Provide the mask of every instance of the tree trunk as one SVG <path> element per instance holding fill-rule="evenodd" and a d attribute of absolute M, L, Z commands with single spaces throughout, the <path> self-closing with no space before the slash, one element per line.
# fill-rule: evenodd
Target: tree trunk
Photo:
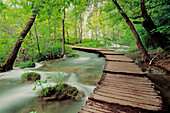
<path fill-rule="evenodd" d="M 75 37 L 76 43 L 75 41 L 76 45 L 78 43 L 77 36 L 77 17 L 75 20 Z"/>
<path fill-rule="evenodd" d="M 9 54 L 8 48 L 10 47 L 8 46 L 6 46 L 6 54 Z M 8 38 L 6 41 L 8 45 Z"/>
<path fill-rule="evenodd" d="M 97 32 L 98 30 L 96 28 L 96 43 L 98 40 L 98 33 Z"/>
<path fill-rule="evenodd" d="M 32 14 L 26 26 L 20 34 L 20 35 L 15 44 L 13 47 L 12 51 L 11 52 L 4 63 L 0 66 L 0 72 L 9 71 L 7 70 L 12 70 L 13 69 L 13 65 L 15 61 L 15 60 L 17 57 L 17 55 L 22 43 L 23 42 L 25 37 L 30 30 L 35 20 L 36 16 L 36 14 Z"/>
<path fill-rule="evenodd" d="M 69 33 L 67 28 L 67 36 L 68 38 L 67 39 L 69 45 Z"/>
<path fill-rule="evenodd" d="M 30 38 L 31 42 L 30 46 L 32 47 L 32 59 L 31 57 L 32 64 L 34 61 L 33 62 L 34 59 L 34 53 L 33 46 L 33 42 L 31 36 L 32 38 L 32 34 L 30 30 L 29 34 L 30 32 Z"/>
<path fill-rule="evenodd" d="M 80 13 L 80 34 L 79 43 L 83 42 L 82 41 L 82 35 L 83 31 L 82 26 L 82 22 L 81 11 Z"/>
<path fill-rule="evenodd" d="M 38 50 L 39 55 L 41 58 L 41 54 L 39 44 L 38 36 L 36 27 L 36 23 L 34 23 L 34 29 L 36 37 L 36 41 Z"/>
<path fill-rule="evenodd" d="M 93 29 L 91 29 L 91 36 L 93 40 L 94 38 Z"/>
<path fill-rule="evenodd" d="M 150 58 L 145 48 L 142 43 L 138 34 L 135 28 L 128 17 L 123 11 L 119 5 L 116 0 L 112 0 L 121 14 L 130 28 L 136 39 L 136 43 L 141 52 L 143 56 L 143 59 L 145 62 L 150 61 Z"/>
<path fill-rule="evenodd" d="M 145 6 L 145 4 L 144 0 L 142 0 L 141 4 L 142 16 L 144 20 L 142 24 L 143 26 L 149 34 L 151 38 L 152 41 L 154 42 L 160 47 L 164 50 L 165 50 L 165 51 L 170 49 L 170 46 L 168 49 L 168 47 L 170 44 L 170 43 L 169 39 L 158 31 L 154 32 L 151 31 L 158 28 L 156 26 L 154 23 L 151 18 L 147 13 Z"/>
<path fill-rule="evenodd" d="M 53 34 L 54 40 L 54 44 L 55 46 L 56 36 L 56 26 L 54 26 L 54 30 Z"/>
<path fill-rule="evenodd" d="M 49 43 L 50 45 L 51 43 L 51 35 L 50 31 L 51 33 L 50 27 L 51 23 L 50 22 L 50 16 L 48 19 L 49 32 L 49 41 L 48 39 Z"/>
<path fill-rule="evenodd" d="M 62 29 L 63 33 L 63 41 L 62 39 L 63 43 L 62 53 L 61 57 L 63 57 L 65 53 L 65 28 L 64 24 L 65 20 L 65 7 L 64 9 L 64 16 L 62 21 L 62 25 L 63 31 Z M 65 4 L 65 0 L 64 0 L 64 4 Z"/>
<path fill-rule="evenodd" d="M 53 44 L 55 45 L 56 39 L 56 18 L 55 16 L 55 20 L 54 23 L 55 21 L 54 26 L 54 30 L 53 34 L 54 42 Z"/>
<path fill-rule="evenodd" d="M 105 36 L 105 32 L 102 32 L 102 34 L 105 40 L 105 45 L 109 45 L 107 43 L 107 40 Z"/>

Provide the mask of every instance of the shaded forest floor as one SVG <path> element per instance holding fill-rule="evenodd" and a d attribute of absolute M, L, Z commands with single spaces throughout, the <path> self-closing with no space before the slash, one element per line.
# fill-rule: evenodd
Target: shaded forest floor
<path fill-rule="evenodd" d="M 138 61 L 141 66 L 142 66 L 144 72 L 145 71 L 155 71 L 160 72 L 164 74 L 170 74 L 170 56 L 169 52 L 156 51 L 154 52 L 149 52 L 150 57 L 151 55 L 152 60 L 151 65 L 149 65 L 145 63 L 141 62 L 141 58 L 142 58 L 141 52 L 136 50 L 137 51 L 132 51 L 125 53 L 125 55 L 133 59 L 134 61 Z"/>

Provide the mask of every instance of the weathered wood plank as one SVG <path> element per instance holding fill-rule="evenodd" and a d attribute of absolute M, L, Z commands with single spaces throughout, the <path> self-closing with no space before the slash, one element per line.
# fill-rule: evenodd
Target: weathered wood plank
<path fill-rule="evenodd" d="M 141 81 L 147 82 L 151 82 L 148 78 L 144 76 L 139 76 L 141 77 L 137 76 L 128 74 L 130 75 L 117 74 L 105 73 L 103 73 L 102 77 L 108 77 L 113 78 L 111 77 L 115 78 L 119 78 L 127 80 L 134 80 L 139 81 L 143 82 Z"/>
<path fill-rule="evenodd" d="M 79 110 L 78 113 L 91 113 L 91 112 L 83 110 Z"/>
<path fill-rule="evenodd" d="M 131 79 L 124 79 L 116 77 L 108 77 L 108 76 L 104 78 L 104 81 L 107 82 L 119 82 L 131 84 L 142 85 L 153 85 L 153 83 L 148 81 L 138 81 L 134 79 L 133 80 Z"/>
<path fill-rule="evenodd" d="M 144 97 L 131 94 L 124 92 L 126 93 L 116 92 L 112 91 L 103 89 L 100 89 L 96 91 L 95 94 L 97 94 L 104 95 L 109 97 L 121 99 L 129 101 L 133 101 L 133 102 L 146 104 L 151 105 L 159 106 L 161 102 L 160 99 L 154 96 L 151 97 L 153 98 Z"/>
<path fill-rule="evenodd" d="M 137 95 L 145 97 L 146 96 L 150 98 L 150 97 L 154 96 L 161 97 L 159 96 L 158 96 L 157 92 L 149 89 L 149 90 L 146 91 L 145 89 L 136 88 L 126 87 L 120 87 L 110 86 L 106 86 L 98 85 L 96 89 L 106 89 L 116 91 L 114 92 L 127 93 Z"/>
<path fill-rule="evenodd" d="M 144 74 L 146 73 L 142 72 L 141 68 L 138 67 L 140 66 L 138 66 L 134 63 L 120 62 L 114 62 L 106 61 L 105 67 L 104 71 L 109 71 L 115 73 L 113 72 L 120 73 L 135 74 Z"/>
<path fill-rule="evenodd" d="M 123 55 L 105 55 L 106 60 L 112 61 L 123 62 L 135 62 L 133 60 Z"/>
<path fill-rule="evenodd" d="M 101 108 L 106 110 L 113 111 L 113 109 L 109 106 L 111 105 L 106 104 L 93 101 L 89 100 L 88 100 L 86 104 L 88 106 L 92 106 L 97 108 Z"/>
<path fill-rule="evenodd" d="M 123 53 L 119 53 L 112 50 L 108 51 L 102 50 L 98 51 L 105 55 L 125 55 Z"/>
<path fill-rule="evenodd" d="M 108 86 L 112 86 L 116 87 L 118 86 L 127 87 L 125 88 L 129 87 L 135 89 L 137 89 L 137 85 L 131 84 L 122 83 L 118 82 L 111 82 L 104 81 L 100 82 L 101 84 L 102 85 Z M 142 89 L 147 91 L 151 90 L 154 91 L 154 88 L 153 90 L 154 86 L 149 85 L 145 84 L 141 85 L 143 84 L 139 85 L 138 84 L 138 89 Z"/>
<path fill-rule="evenodd" d="M 106 113 L 113 112 L 107 109 L 103 109 L 100 107 L 93 106 L 89 105 L 91 106 L 88 105 L 86 106 L 85 106 L 82 108 L 94 110 L 100 112 L 104 113 L 108 112 Z"/>
<path fill-rule="evenodd" d="M 129 106 L 136 107 L 134 108 L 138 107 L 144 109 L 150 110 L 157 111 L 161 110 L 161 106 L 153 106 L 145 104 L 140 104 L 138 103 L 125 100 L 121 100 L 113 98 L 108 97 L 104 95 L 92 94 L 89 96 L 89 99 L 96 101 L 104 102 L 112 104 L 116 103 L 120 105 Z"/>
<path fill-rule="evenodd" d="M 85 111 L 92 113 L 105 113 L 102 111 L 100 111 L 96 109 L 92 109 L 85 107 L 87 108 L 83 107 L 82 110 Z"/>

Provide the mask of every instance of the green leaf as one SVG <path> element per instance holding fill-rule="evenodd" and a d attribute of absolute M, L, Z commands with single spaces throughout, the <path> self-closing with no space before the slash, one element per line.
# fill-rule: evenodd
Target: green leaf
<path fill-rule="evenodd" d="M 53 77 L 46 77 L 46 79 L 51 79 Z"/>
<path fill-rule="evenodd" d="M 36 86 L 34 86 L 33 90 L 37 89 L 36 88 Z"/>

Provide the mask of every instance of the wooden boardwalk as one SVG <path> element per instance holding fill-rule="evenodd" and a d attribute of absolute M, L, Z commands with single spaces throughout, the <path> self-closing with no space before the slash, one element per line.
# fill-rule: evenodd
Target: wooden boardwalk
<path fill-rule="evenodd" d="M 105 67 L 103 71 L 103 74 L 97 86 L 89 97 L 86 103 L 79 112 L 80 113 L 131 113 L 156 112 L 160 112 L 162 109 L 162 100 L 160 96 L 158 94 L 159 92 L 154 89 L 154 84 L 144 75 L 146 74 L 141 71 L 141 68 L 136 65 L 133 60 L 125 56 L 121 53 L 116 52 L 112 50 L 108 50 L 93 48 L 86 48 L 82 47 L 70 46 L 74 49 L 79 50 L 97 53 L 104 56 L 106 60 Z"/>

